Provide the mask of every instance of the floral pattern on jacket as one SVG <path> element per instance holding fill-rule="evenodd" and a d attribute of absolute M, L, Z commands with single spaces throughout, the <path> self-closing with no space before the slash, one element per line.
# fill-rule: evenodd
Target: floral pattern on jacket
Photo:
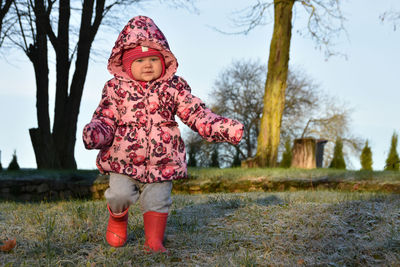
<path fill-rule="evenodd" d="M 102 173 L 114 172 L 124 174 L 145 183 L 160 182 L 166 180 L 186 178 L 187 172 L 185 147 L 175 118 L 175 114 L 187 125 L 208 141 L 238 143 L 241 139 L 243 131 L 243 125 L 237 121 L 217 115 L 207 108 L 200 99 L 191 94 L 191 89 L 184 79 L 175 75 L 178 64 L 176 59 L 169 49 L 167 41 L 162 33 L 150 18 L 142 16 L 132 18 L 121 32 L 115 44 L 108 62 L 108 70 L 115 76 L 104 87 L 100 103 L 94 114 L 90 123 L 86 125 L 83 131 L 84 144 L 87 149 L 100 149 L 97 159 L 97 166 Z M 139 45 L 146 46 L 160 50 L 164 57 L 166 66 L 165 75 L 154 81 L 143 84 L 130 79 L 123 69 L 121 59 L 123 51 Z"/>

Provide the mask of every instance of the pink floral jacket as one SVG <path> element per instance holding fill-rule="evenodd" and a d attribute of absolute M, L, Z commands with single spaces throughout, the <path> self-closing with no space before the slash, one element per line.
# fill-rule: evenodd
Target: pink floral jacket
<path fill-rule="evenodd" d="M 115 76 L 105 84 L 100 103 L 94 114 L 90 123 L 86 125 L 83 131 L 84 144 L 87 149 L 100 149 L 97 159 L 97 166 L 102 173 L 114 172 L 124 174 L 145 183 L 159 182 L 167 180 L 186 178 L 187 173 L 186 156 L 185 147 L 175 117 L 175 113 L 187 125 L 208 141 L 239 143 L 243 132 L 243 125 L 238 121 L 219 116 L 211 112 L 200 99 L 192 95 L 190 87 L 183 78 L 175 75 L 178 64 L 176 59 L 170 50 L 166 38 L 150 18 L 142 16 L 132 18 L 119 35 L 108 61 L 108 70 Z M 161 51 L 165 60 L 166 70 L 165 75 L 156 80 L 143 85 L 131 79 L 123 69 L 121 58 L 124 50 L 138 45 L 147 46 Z"/>

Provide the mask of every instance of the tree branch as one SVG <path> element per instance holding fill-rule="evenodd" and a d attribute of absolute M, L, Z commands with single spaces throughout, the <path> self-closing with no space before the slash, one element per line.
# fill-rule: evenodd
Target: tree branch
<path fill-rule="evenodd" d="M 11 6 L 11 4 L 15 1 L 13 0 L 6 0 L 5 4 L 3 5 L 5 6 L 0 6 L 0 34 L 2 30 L 3 21 Z M 2 1 L 1 2 L 2 4 Z"/>
<path fill-rule="evenodd" d="M 52 28 L 50 20 L 50 16 L 55 0 L 53 1 L 49 0 L 47 1 L 48 5 L 46 11 L 43 17 L 45 29 L 47 35 L 55 50 L 57 50 L 58 45 L 58 41 Z M 62 21 L 63 24 L 64 22 L 65 21 L 59 20 L 59 24 L 61 23 L 60 21 Z"/>
<path fill-rule="evenodd" d="M 209 26 L 216 31 L 225 34 L 243 34 L 247 35 L 251 31 L 258 26 L 268 24 L 265 21 L 265 14 L 272 5 L 273 7 L 273 1 L 266 3 L 258 0 L 256 4 L 250 7 L 234 12 L 233 13 L 234 18 L 230 20 L 234 23 L 233 28 L 241 28 L 246 27 L 242 30 L 233 32 L 229 32 L 218 29 L 217 27 Z M 274 17 L 271 14 L 270 17 Z"/>
<path fill-rule="evenodd" d="M 24 44 L 24 46 L 20 46 L 23 50 L 28 56 L 29 58 L 29 49 L 26 38 L 23 26 L 22 25 L 22 16 L 20 12 L 16 3 L 14 1 L 14 5 L 16 12 L 17 16 L 19 25 L 21 32 L 22 37 Z"/>

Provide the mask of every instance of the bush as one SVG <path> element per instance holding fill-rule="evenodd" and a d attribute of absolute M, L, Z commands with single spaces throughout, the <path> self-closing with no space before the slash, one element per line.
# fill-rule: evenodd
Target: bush
<path fill-rule="evenodd" d="M 386 165 L 384 169 L 385 170 L 399 171 L 399 157 L 397 151 L 397 147 L 398 137 L 397 133 L 394 132 L 392 136 L 391 143 L 390 151 L 386 160 Z"/>
<path fill-rule="evenodd" d="M 16 152 L 15 150 L 13 155 L 12 160 L 9 165 L 7 170 L 20 170 L 19 163 L 18 165 L 17 159 Z"/>
<path fill-rule="evenodd" d="M 369 148 L 368 140 L 367 140 L 361 154 L 360 158 L 361 166 L 361 170 L 372 170 L 373 161 L 372 158 L 372 152 L 370 146 Z"/>
<path fill-rule="evenodd" d="M 289 137 L 285 142 L 285 150 L 282 155 L 282 159 L 280 163 L 280 167 L 285 168 L 290 168 L 292 160 L 292 151 L 291 140 Z"/>
<path fill-rule="evenodd" d="M 211 155 L 211 160 L 210 167 L 219 168 L 220 168 L 219 159 L 219 154 L 218 149 L 215 145 Z"/>
<path fill-rule="evenodd" d="M 197 167 L 196 153 L 194 148 L 193 147 L 189 147 L 188 156 L 188 167 Z"/>
<path fill-rule="evenodd" d="M 239 167 L 241 166 L 241 162 L 240 155 L 239 151 L 237 150 L 233 161 L 231 167 Z"/>
<path fill-rule="evenodd" d="M 330 164 L 329 168 L 344 169 L 346 169 L 346 165 L 343 154 L 343 142 L 341 138 L 337 138 L 335 142 L 334 153 L 333 158 Z"/>

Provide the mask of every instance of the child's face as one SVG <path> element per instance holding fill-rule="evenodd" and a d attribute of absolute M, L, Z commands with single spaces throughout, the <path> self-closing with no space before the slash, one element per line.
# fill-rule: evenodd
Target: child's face
<path fill-rule="evenodd" d="M 162 63 L 159 57 L 155 56 L 150 56 L 148 57 L 140 58 L 132 62 L 131 69 L 132 74 L 135 80 L 148 82 L 156 79 L 159 78 L 162 72 Z"/>

